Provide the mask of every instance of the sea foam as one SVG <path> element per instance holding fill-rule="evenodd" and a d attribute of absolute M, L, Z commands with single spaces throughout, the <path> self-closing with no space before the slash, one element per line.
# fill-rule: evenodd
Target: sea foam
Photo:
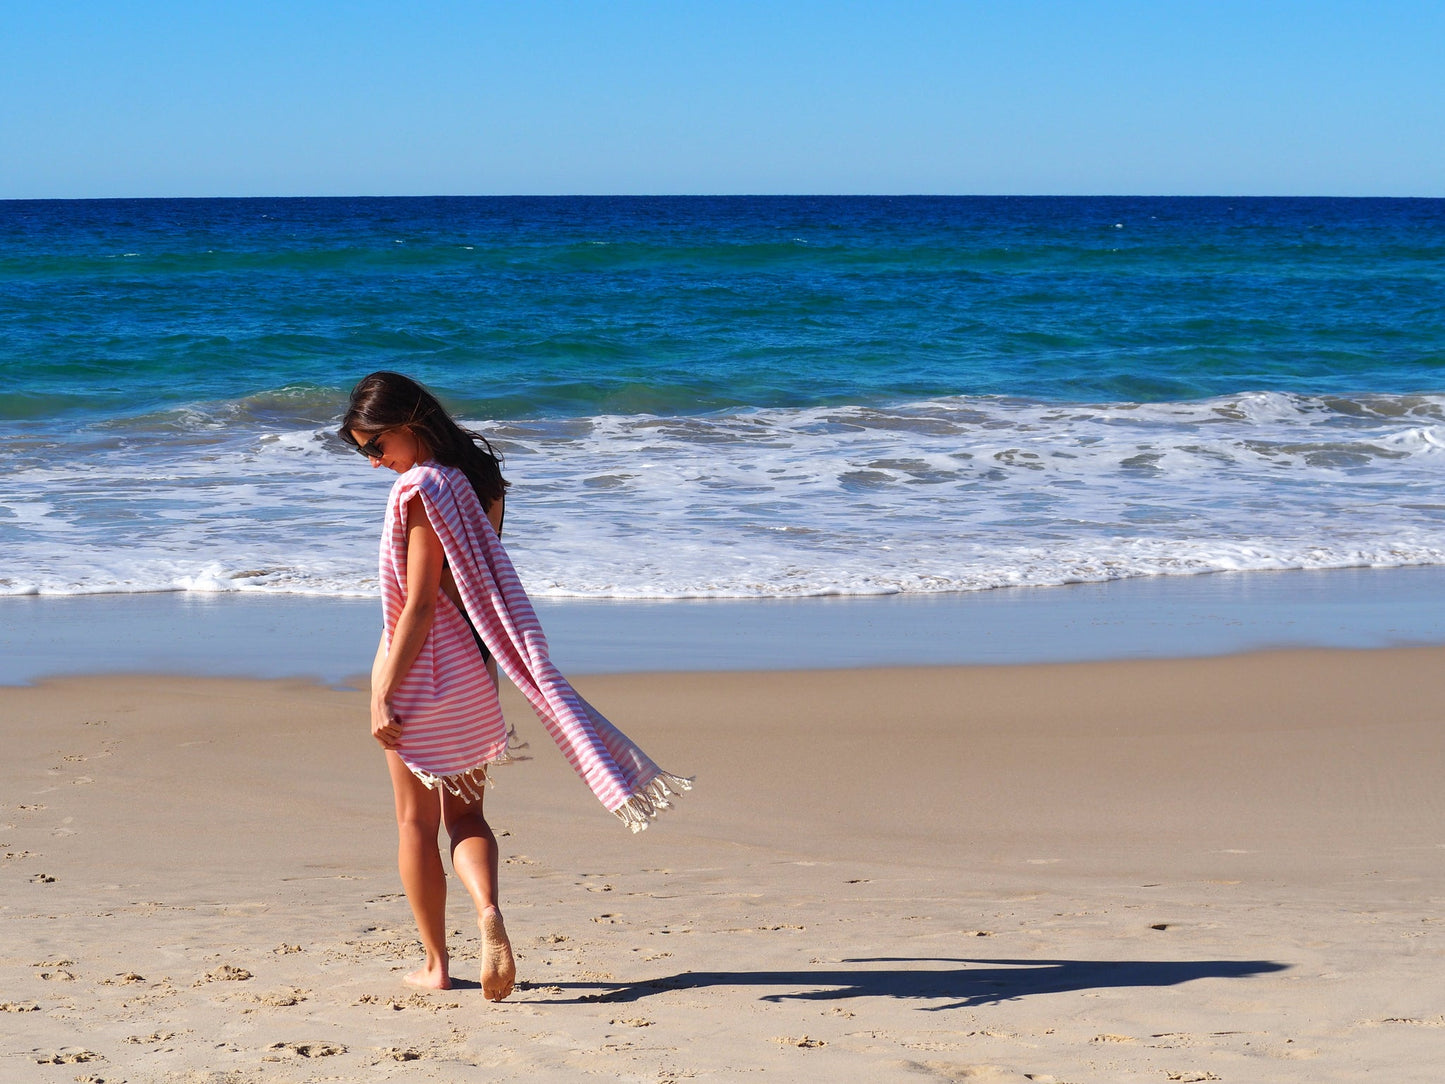
<path fill-rule="evenodd" d="M 628 598 L 738 597 L 955 591 L 1231 570 L 1411 565 L 1445 562 L 1445 396 L 1311 396 L 1258 392 L 1188 402 L 1063 404 L 994 397 L 935 398 L 891 405 L 746 409 L 683 417 L 638 416 L 474 421 L 506 455 L 510 492 L 505 540 L 529 590 L 540 595 Z M 54 424 L 20 424 L 0 505 L 0 540 L 8 552 L 0 593 L 72 594 L 125 591 L 276 591 L 347 596 L 374 593 L 377 538 L 391 473 L 371 470 L 327 428 L 224 402 L 100 422 L 61 432 Z"/>

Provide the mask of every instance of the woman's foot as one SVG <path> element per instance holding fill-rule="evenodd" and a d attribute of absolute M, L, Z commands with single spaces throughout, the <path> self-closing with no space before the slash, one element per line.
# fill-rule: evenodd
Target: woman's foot
<path fill-rule="evenodd" d="M 481 980 L 484 996 L 489 1001 L 499 1001 L 506 998 L 512 991 L 515 979 L 515 963 L 511 947 L 500 912 L 493 907 L 488 907 L 479 921 L 483 938 Z"/>
<path fill-rule="evenodd" d="M 447 965 L 441 962 L 429 961 L 421 968 L 403 977 L 403 982 L 407 985 L 424 989 L 441 990 L 451 989 L 451 982 L 449 977 Z"/>

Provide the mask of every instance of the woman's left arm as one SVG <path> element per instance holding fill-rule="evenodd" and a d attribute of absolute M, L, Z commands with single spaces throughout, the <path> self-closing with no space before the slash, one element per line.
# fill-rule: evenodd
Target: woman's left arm
<path fill-rule="evenodd" d="M 391 637 L 390 647 L 373 674 L 371 705 L 372 735 L 386 748 L 394 748 L 400 740 L 404 720 L 399 719 L 391 708 L 390 700 L 395 689 L 413 665 L 431 629 L 435 615 L 444 559 L 443 547 L 427 516 L 421 496 L 414 496 L 407 504 L 407 596 Z"/>

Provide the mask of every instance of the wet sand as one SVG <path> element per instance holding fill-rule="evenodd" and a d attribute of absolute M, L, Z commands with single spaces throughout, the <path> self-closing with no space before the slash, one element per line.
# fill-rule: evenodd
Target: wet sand
<path fill-rule="evenodd" d="M 1287 648 L 1362 648 L 1445 645 L 1445 565 L 1146 577 L 1105 582 L 956 593 L 792 598 L 635 600 L 540 597 L 532 599 L 550 639 L 554 660 L 569 674 L 657 671 L 780 670 L 893 666 L 983 665 L 1211 656 Z M 176 592 L 70 596 L 0 596 L 0 686 L 65 675 L 160 672 L 228 677 L 308 678 L 336 684 L 368 669 L 380 630 L 380 606 L 376 597 L 327 597 L 254 592 Z"/>
<path fill-rule="evenodd" d="M 486 801 L 502 847 L 503 905 L 519 957 L 519 989 L 504 1004 L 487 1004 L 474 980 L 479 938 L 455 884 L 450 911 L 457 990 L 421 994 L 400 984 L 420 953 L 394 868 L 389 789 L 359 693 L 297 681 L 92 675 L 0 690 L 0 921 L 0 1077 L 8 1081 L 192 1081 L 696 1079 L 1062 1081 L 1433 1081 L 1445 1051 L 1445 787 L 1445 648 L 1412 648 L 1028 666 L 591 676 L 578 684 L 667 769 L 697 774 L 698 788 L 644 835 L 633 837 L 593 800 L 514 693 L 505 702 L 533 757 L 500 770 Z"/>

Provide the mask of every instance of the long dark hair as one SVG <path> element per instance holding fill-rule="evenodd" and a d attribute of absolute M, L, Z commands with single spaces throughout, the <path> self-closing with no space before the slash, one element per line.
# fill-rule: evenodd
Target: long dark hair
<path fill-rule="evenodd" d="M 370 434 L 403 427 L 410 428 L 438 463 L 459 468 L 465 473 L 485 509 L 503 497 L 509 484 L 501 474 L 502 458 L 482 435 L 459 426 L 431 392 L 409 377 L 391 371 L 376 371 L 363 378 L 352 390 L 338 433 L 347 443 L 355 446 L 352 428 Z"/>

